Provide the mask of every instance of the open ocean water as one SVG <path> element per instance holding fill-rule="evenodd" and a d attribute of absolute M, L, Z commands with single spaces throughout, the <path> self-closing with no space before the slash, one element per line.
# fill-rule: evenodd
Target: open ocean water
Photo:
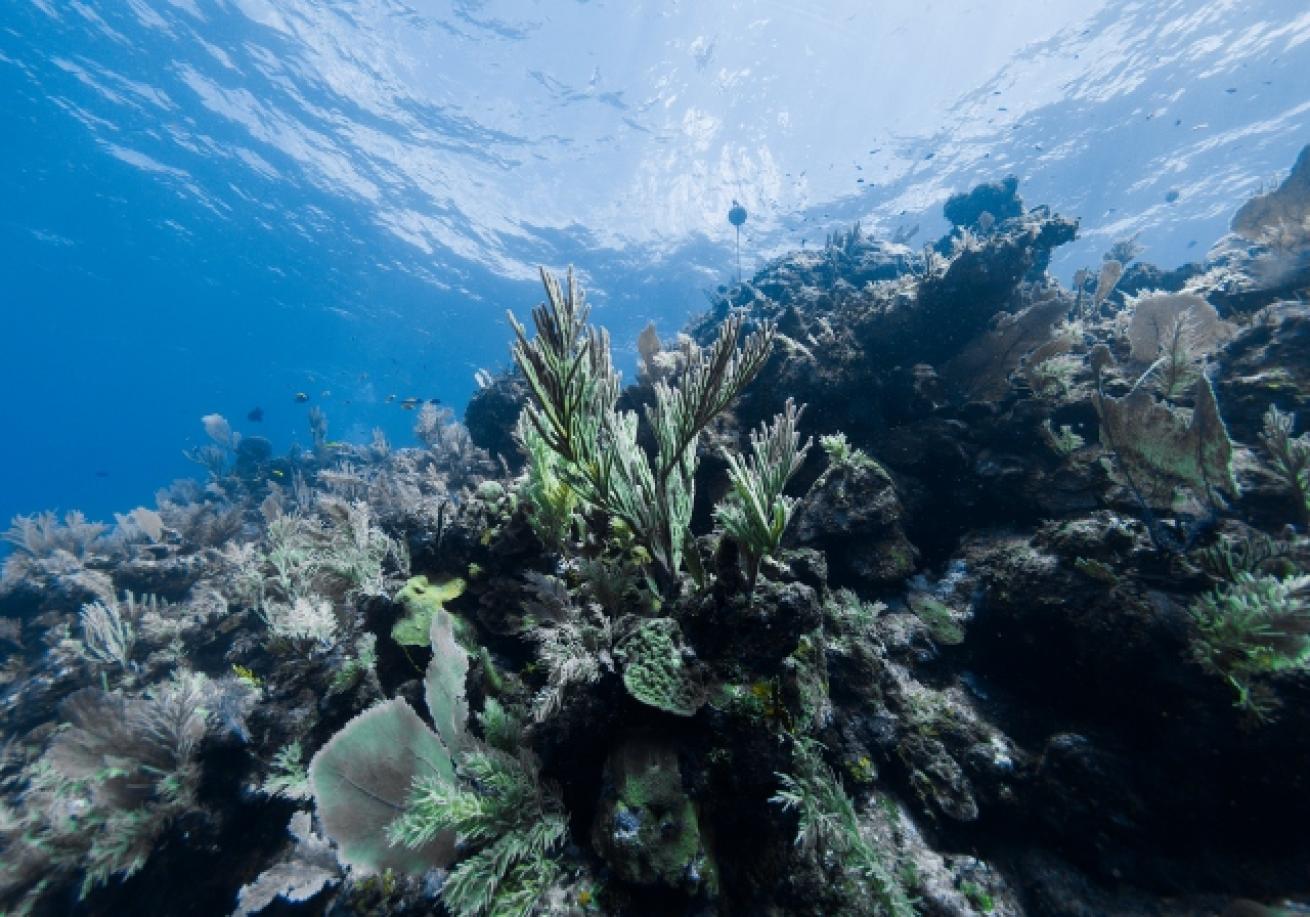
<path fill-rule="evenodd" d="M 1056 261 L 1062 277 L 1116 240 L 1138 233 L 1153 262 L 1170 267 L 1204 253 L 1238 203 L 1286 170 L 1307 135 L 1310 22 L 1294 0 L 1241 3 L 1008 3 L 992 8 L 743 3 L 703 9 L 660 3 L 147 2 L 99 3 L 15 0 L 0 19 L 0 88 L 6 140 L 0 153 L 3 428 L 9 436 L 0 514 L 81 508 L 97 518 L 146 500 L 163 481 L 189 472 L 179 450 L 204 440 L 197 418 L 215 410 L 238 421 L 258 405 L 278 449 L 307 440 L 300 390 L 326 409 L 335 436 L 360 438 L 376 425 L 404 443 L 409 419 L 384 398 L 437 397 L 458 409 L 473 390 L 473 372 L 507 364 L 505 313 L 535 302 L 535 266 L 577 264 L 631 369 L 632 341 L 649 319 L 669 335 L 705 306 L 704 292 L 734 277 L 729 206 L 738 198 L 752 214 L 743 236 L 744 269 L 859 220 L 879 234 L 921 223 L 917 242 L 939 234 L 946 194 L 1015 171 L 1028 198 L 1082 219 L 1081 239 Z"/>

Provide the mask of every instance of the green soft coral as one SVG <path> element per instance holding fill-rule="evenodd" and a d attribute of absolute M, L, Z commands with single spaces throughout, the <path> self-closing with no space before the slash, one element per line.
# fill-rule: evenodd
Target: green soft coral
<path fill-rule="evenodd" d="M 532 913 L 560 873 L 555 855 L 567 836 L 568 820 L 557 790 L 542 781 L 536 759 L 517 749 L 523 722 L 492 700 L 480 720 L 489 745 L 477 746 L 460 756 L 457 779 L 435 775 L 416 780 L 402 816 L 387 827 L 386 835 L 392 844 L 421 849 L 441 836 L 454 836 L 464 857 L 451 870 L 440 892 L 443 905 L 457 917 L 481 915 L 524 915 Z"/>
<path fill-rule="evenodd" d="M 1194 644 L 1194 656 L 1204 667 L 1224 677 L 1237 693 L 1236 705 L 1259 719 L 1267 719 L 1274 709 L 1274 699 L 1261 677 L 1310 663 L 1310 575 L 1282 577 L 1239 572 L 1233 582 L 1200 598 L 1191 610 L 1198 634 Z"/>
<path fill-rule="evenodd" d="M 754 586 L 762 557 L 775 554 L 798 501 L 783 494 L 787 483 L 803 463 L 810 446 L 808 440 L 802 447 L 798 425 L 803 410 L 788 399 L 781 414 L 776 416 L 772 425 L 765 425 L 750 434 L 751 454 L 746 458 L 730 452 L 727 457 L 732 490 L 727 498 L 716 507 L 715 515 L 724 532 L 739 544 L 746 558 L 750 583 Z"/>
<path fill-rule="evenodd" d="M 1259 438 L 1271 456 L 1273 469 L 1282 479 L 1292 495 L 1302 524 L 1310 527 L 1310 436 L 1305 433 L 1292 437 L 1294 418 L 1292 414 L 1280 411 L 1276 406 L 1270 405 L 1263 418 L 1263 428 Z"/>
<path fill-rule="evenodd" d="M 654 404 L 647 407 L 645 417 L 656 446 L 652 456 L 638 442 L 639 418 L 635 412 L 617 410 L 620 380 L 612 365 L 607 332 L 588 325 L 589 308 L 570 270 L 565 289 L 545 270 L 541 271 L 548 301 L 533 310 L 534 338 L 510 315 L 516 338 L 512 354 L 527 383 L 532 398 L 524 413 L 527 425 L 561 461 L 561 474 L 583 504 L 626 526 L 669 578 L 677 578 L 686 559 L 696 568 L 690 530 L 699 435 L 734 400 L 762 368 L 772 346 L 774 328 L 767 324 L 736 346 L 744 325 L 737 314 L 725 321 L 715 342 L 705 349 L 687 340 L 681 349 L 681 371 L 675 384 L 654 383 Z"/>

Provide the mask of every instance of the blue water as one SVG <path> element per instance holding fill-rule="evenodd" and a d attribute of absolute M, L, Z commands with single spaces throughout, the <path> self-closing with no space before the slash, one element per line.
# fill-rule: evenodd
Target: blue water
<path fill-rule="evenodd" d="M 100 519 L 145 502 L 171 478 L 196 472 L 180 453 L 204 440 L 199 417 L 216 411 L 283 450 L 309 439 L 299 391 L 328 413 L 331 438 L 365 440 L 374 427 L 406 445 L 413 417 L 386 396 L 433 398 L 460 409 L 474 389 L 474 372 L 506 363 L 509 307 L 523 315 L 539 296 L 533 266 L 579 265 L 598 312 L 631 366 L 631 341 L 650 319 L 668 336 L 705 305 L 704 291 L 733 279 L 733 237 L 725 212 L 739 198 L 752 213 L 742 238 L 744 271 L 860 219 L 877 234 L 919 223 L 918 243 L 938 234 L 945 195 L 1014 170 L 1026 200 L 1083 218 L 1083 235 L 1053 266 L 1065 278 L 1117 240 L 1138 233 L 1148 259 L 1167 267 L 1198 257 L 1224 230 L 1233 208 L 1289 164 L 1310 135 L 1310 15 L 1297 0 L 1240 3 L 1014 2 L 1000 11 L 893 3 L 872 16 L 864 3 L 784 4 L 555 3 L 242 0 L 9 0 L 0 11 L 0 422 L 3 439 L 0 519 L 46 508 L 79 508 Z"/>

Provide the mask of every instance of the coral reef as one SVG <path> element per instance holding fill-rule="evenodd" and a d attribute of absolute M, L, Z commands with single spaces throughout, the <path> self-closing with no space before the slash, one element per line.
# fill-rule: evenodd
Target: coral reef
<path fill-rule="evenodd" d="M 416 448 L 328 443 L 324 413 L 314 416 L 315 448 L 282 455 L 213 414 L 202 419 L 210 443 L 190 453 L 209 480 L 177 484 L 109 524 L 47 513 L 13 520 L 0 594 L 0 908 L 11 913 L 752 915 L 1296 913 L 1310 897 L 1310 768 L 1310 305 L 1310 233 L 1305 232 L 1308 151 L 1281 187 L 1243 207 L 1204 263 L 1161 272 L 1125 239 L 1065 289 L 1046 272 L 1052 250 L 1075 236 L 1077 221 L 1024 205 L 1012 176 L 949 199 L 949 234 L 919 250 L 853 230 L 777 260 L 722 294 L 674 345 L 643 333 L 638 381 L 624 389 L 576 280 L 543 273 L 546 301 L 514 329 L 512 372 L 484 378 L 463 423 L 431 404 L 417 413 Z"/>

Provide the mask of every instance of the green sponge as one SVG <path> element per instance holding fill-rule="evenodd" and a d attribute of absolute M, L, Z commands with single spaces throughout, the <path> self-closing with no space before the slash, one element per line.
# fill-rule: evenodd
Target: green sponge
<path fill-rule="evenodd" d="M 436 612 L 444 609 L 445 604 L 461 596 L 466 588 L 465 580 L 458 578 L 449 579 L 435 584 L 431 583 L 426 576 L 417 576 L 410 579 L 396 594 L 394 601 L 403 606 L 405 613 L 394 625 L 390 634 L 401 645 L 425 647 L 429 646 L 431 621 Z"/>
<path fill-rule="evenodd" d="M 624 661 L 623 680 L 628 692 L 639 701 L 680 716 L 692 716 L 704 703 L 707 695 L 704 686 L 695 669 L 687 661 L 681 632 L 677 622 L 669 618 L 659 618 L 644 622 L 617 650 Z"/>

